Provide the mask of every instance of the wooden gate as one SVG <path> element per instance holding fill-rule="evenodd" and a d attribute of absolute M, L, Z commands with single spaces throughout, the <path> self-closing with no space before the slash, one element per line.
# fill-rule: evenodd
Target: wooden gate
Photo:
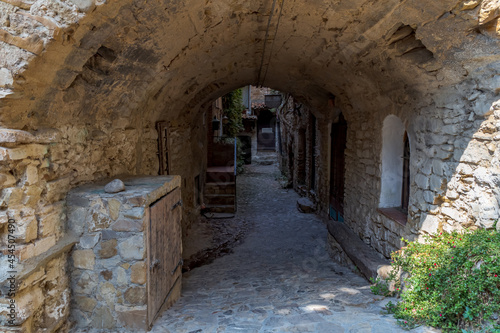
<path fill-rule="evenodd" d="M 340 114 L 338 123 L 332 124 L 331 135 L 331 158 L 330 181 L 330 217 L 338 221 L 343 221 L 344 209 L 344 199 L 345 155 L 347 128 L 347 124 L 342 114 Z"/>
<path fill-rule="evenodd" d="M 148 244 L 148 311 L 148 325 L 150 327 L 158 315 L 163 305 L 168 302 L 169 297 L 179 281 L 181 276 L 182 264 L 181 213 L 181 190 L 177 188 L 150 206 L 150 216 Z"/>

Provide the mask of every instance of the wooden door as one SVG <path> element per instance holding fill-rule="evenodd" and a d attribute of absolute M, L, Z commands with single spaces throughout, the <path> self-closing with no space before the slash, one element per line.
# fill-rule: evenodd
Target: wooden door
<path fill-rule="evenodd" d="M 344 207 L 344 200 L 345 156 L 347 129 L 347 124 L 342 114 L 340 114 L 338 123 L 332 124 L 331 137 L 331 158 L 330 181 L 330 217 L 338 221 L 343 221 Z"/>
<path fill-rule="evenodd" d="M 148 265 L 149 269 L 148 274 L 148 323 L 150 327 L 156 318 L 163 304 L 167 302 L 169 296 L 172 289 L 181 277 L 182 265 L 181 213 L 181 190 L 177 188 L 150 206 L 150 217 L 148 241 Z"/>

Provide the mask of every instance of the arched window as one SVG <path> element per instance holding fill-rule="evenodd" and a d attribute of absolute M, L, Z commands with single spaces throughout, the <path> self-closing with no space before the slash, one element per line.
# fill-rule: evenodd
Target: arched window
<path fill-rule="evenodd" d="M 405 224 L 408 210 L 410 179 L 410 141 L 404 125 L 400 118 L 394 115 L 388 115 L 384 121 L 382 132 L 382 166 L 381 189 L 379 207 L 384 214 Z"/>

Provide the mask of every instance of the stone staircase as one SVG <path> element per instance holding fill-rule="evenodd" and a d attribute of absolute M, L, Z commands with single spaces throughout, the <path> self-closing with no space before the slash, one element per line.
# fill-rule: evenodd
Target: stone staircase
<path fill-rule="evenodd" d="M 208 167 L 206 175 L 206 180 L 204 192 L 205 203 L 208 212 L 215 213 L 236 213 L 236 177 L 234 174 L 234 170 L 232 166 L 228 167 Z"/>

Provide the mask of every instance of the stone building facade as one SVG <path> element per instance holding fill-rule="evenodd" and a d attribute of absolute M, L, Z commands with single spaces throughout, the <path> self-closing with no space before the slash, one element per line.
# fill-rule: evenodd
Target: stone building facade
<path fill-rule="evenodd" d="M 390 110 L 372 116 L 364 114 L 357 118 L 331 103 L 331 118 L 324 122 L 317 120 L 313 110 L 290 97 L 280 109 L 281 144 L 279 157 L 281 169 L 298 192 L 317 202 L 320 214 L 338 219 L 334 208 L 331 203 L 332 189 L 331 177 L 335 177 L 332 162 L 335 126 L 344 115 L 347 119 L 347 129 L 344 156 L 345 170 L 341 177 L 343 182 L 343 210 L 341 218 L 366 243 L 387 257 L 404 245 L 400 238 L 414 240 L 425 234 L 469 228 L 500 228 L 498 224 L 500 194 L 497 184 L 500 171 L 497 148 L 500 111 L 498 102 L 494 102 L 489 109 L 477 110 L 481 102 L 473 102 L 480 95 L 474 95 L 470 110 L 454 109 L 451 105 L 434 108 L 423 116 Z M 408 158 L 408 202 L 406 207 L 402 207 L 404 173 L 403 160 Z M 405 157 L 404 148 L 405 137 L 409 145 L 409 154 Z"/>
<path fill-rule="evenodd" d="M 492 228 L 499 212 L 499 194 L 500 64 L 499 31 L 500 4 L 497 0 L 389 1 L 356 0 L 352 1 L 285 3 L 282 10 L 268 1 L 184 1 L 142 2 L 127 0 L 75 0 L 53 1 L 4 0 L 0 2 L 0 208 L 1 271 L 0 323 L 2 331 L 46 332 L 65 331 L 69 325 L 71 272 L 67 270 L 74 241 L 68 227 L 66 194 L 77 186 L 123 175 L 157 175 L 159 170 L 157 121 L 167 122 L 171 175 L 180 175 L 183 204 L 183 230 L 187 230 L 199 211 L 195 198 L 195 179 L 206 170 L 208 120 L 203 115 L 215 99 L 236 88 L 250 84 L 267 86 L 293 95 L 310 114 L 288 129 L 288 138 L 297 129 L 305 131 L 306 165 L 297 169 L 297 183 L 310 187 L 313 178 L 321 214 L 327 214 L 329 198 L 330 129 L 342 111 L 346 124 L 344 220 L 361 238 L 385 255 L 398 245 L 399 236 L 414 238 L 424 232 L 458 229 L 471 225 Z M 383 179 L 391 179 L 384 171 L 384 125 L 392 117 L 386 128 L 399 124 L 408 136 L 411 156 L 408 216 L 406 224 L 395 222 L 380 212 L 380 200 Z M 13 327 L 9 326 L 8 274 L 9 255 L 15 255 L 16 275 L 16 314 Z M 316 118 L 315 172 L 312 178 L 307 125 L 311 113 Z M 9 235 L 16 238 L 14 254 L 9 253 Z"/>

